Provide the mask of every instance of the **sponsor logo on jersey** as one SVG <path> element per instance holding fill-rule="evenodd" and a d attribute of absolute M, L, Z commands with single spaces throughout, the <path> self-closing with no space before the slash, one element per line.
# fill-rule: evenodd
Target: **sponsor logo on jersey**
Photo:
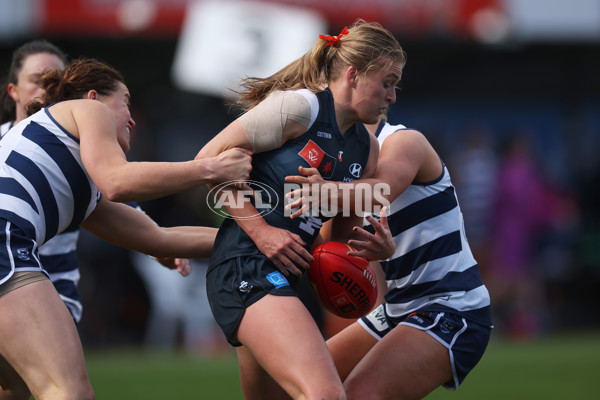
<path fill-rule="evenodd" d="M 332 137 L 331 133 L 320 131 L 318 131 L 317 134 L 317 136 L 322 138 L 331 139 Z"/>
<path fill-rule="evenodd" d="M 362 171 L 362 167 L 361 165 L 357 163 L 354 163 L 350 165 L 349 170 L 350 174 L 356 178 L 359 178 L 361 175 Z"/>
<path fill-rule="evenodd" d="M 309 140 L 302 150 L 297 154 L 309 163 L 312 168 L 317 168 L 320 174 L 324 178 L 331 178 L 337 162 L 336 158 L 324 152 L 316 143 L 311 140 Z"/>
<path fill-rule="evenodd" d="M 271 273 L 266 276 L 267 280 L 272 283 L 275 287 L 275 288 L 279 288 L 285 286 L 289 286 L 289 283 L 283 274 L 277 271 Z"/>
<path fill-rule="evenodd" d="M 367 316 L 367 318 L 378 332 L 383 332 L 390 328 L 389 327 L 383 308 L 383 305 L 381 305 L 378 307 Z"/>

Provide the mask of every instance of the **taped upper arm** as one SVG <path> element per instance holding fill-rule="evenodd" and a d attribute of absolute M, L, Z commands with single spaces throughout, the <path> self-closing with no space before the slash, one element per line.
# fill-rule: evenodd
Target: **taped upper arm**
<path fill-rule="evenodd" d="M 305 89 L 294 91 L 277 91 L 272 93 L 256 106 L 241 116 L 239 120 L 245 130 L 254 152 L 257 153 L 272 150 L 278 148 L 287 141 L 304 133 L 314 123 L 318 110 L 318 101 L 313 93 Z"/>

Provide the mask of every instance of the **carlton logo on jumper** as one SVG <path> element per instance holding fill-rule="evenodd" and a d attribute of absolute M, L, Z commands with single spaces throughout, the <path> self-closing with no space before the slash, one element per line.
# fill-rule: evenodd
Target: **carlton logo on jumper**
<path fill-rule="evenodd" d="M 227 209 L 239 209 L 244 208 L 247 203 L 252 203 L 259 213 L 247 216 L 235 217 L 237 219 L 250 219 L 269 214 L 276 208 L 279 203 L 279 198 L 276 192 L 267 185 L 260 182 L 249 180 L 247 181 L 228 181 L 213 187 L 206 198 L 206 202 L 208 206 L 213 212 L 222 217 L 229 218 L 235 218 L 228 213 Z M 246 184 L 249 188 L 239 189 L 244 186 L 241 184 Z"/>
<path fill-rule="evenodd" d="M 323 178 L 332 178 L 337 161 L 336 157 L 334 157 L 324 152 L 316 143 L 311 140 L 309 140 L 302 150 L 297 154 L 309 163 L 311 167 L 316 168 Z"/>

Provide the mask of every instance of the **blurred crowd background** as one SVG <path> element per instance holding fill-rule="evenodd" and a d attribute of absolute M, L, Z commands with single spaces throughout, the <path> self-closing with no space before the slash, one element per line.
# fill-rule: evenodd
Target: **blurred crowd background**
<path fill-rule="evenodd" d="M 519 341 L 567 330 L 600 328 L 599 300 L 596 291 L 600 283 L 600 4 L 598 0 L 331 0 L 233 1 L 145 0 L 0 0 L 0 70 L 5 77 L 13 49 L 32 38 L 45 38 L 62 48 L 71 58 L 86 56 L 102 60 L 122 70 L 132 94 L 133 116 L 137 123 L 129 160 L 177 161 L 193 158 L 203 145 L 237 116 L 229 106 L 226 89 L 245 75 L 269 74 L 306 51 L 320 33 L 335 34 L 359 17 L 381 23 L 395 33 L 409 56 L 396 103 L 390 110 L 389 120 L 423 132 L 435 146 L 450 169 L 461 202 L 467 233 L 491 294 L 497 334 Z M 199 354 L 217 354 L 227 348 L 213 324 L 203 285 L 206 260 L 194 260 L 194 272 L 186 280 L 165 269 L 158 278 L 139 273 L 147 260 L 82 233 L 79 250 L 82 268 L 83 317 L 79 327 L 84 346 L 136 346 L 143 343 L 152 348 L 182 349 Z M 145 211 L 162 226 L 198 224 L 216 226 L 221 222 L 206 206 L 207 188 L 199 188 L 174 196 L 141 203 Z"/>

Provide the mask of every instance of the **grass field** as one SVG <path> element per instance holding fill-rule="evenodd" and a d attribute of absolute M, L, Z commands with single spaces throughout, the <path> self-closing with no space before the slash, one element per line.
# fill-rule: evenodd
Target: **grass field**
<path fill-rule="evenodd" d="M 548 337 L 531 342 L 517 343 L 494 339 L 477 368 L 470 374 L 461 388 L 454 393 L 440 388 L 428 396 L 427 400 L 446 399 L 510 400 L 599 399 L 597 383 L 600 378 L 600 332 L 594 333 L 564 334 Z M 233 355 L 217 359 L 209 359 L 176 354 L 151 354 L 133 350 L 109 351 L 88 351 L 86 356 L 90 375 L 98 400 L 131 400 L 135 399 L 152 400 L 182 399 L 191 400 L 201 399 L 214 400 L 242 399 L 236 360 Z"/>

